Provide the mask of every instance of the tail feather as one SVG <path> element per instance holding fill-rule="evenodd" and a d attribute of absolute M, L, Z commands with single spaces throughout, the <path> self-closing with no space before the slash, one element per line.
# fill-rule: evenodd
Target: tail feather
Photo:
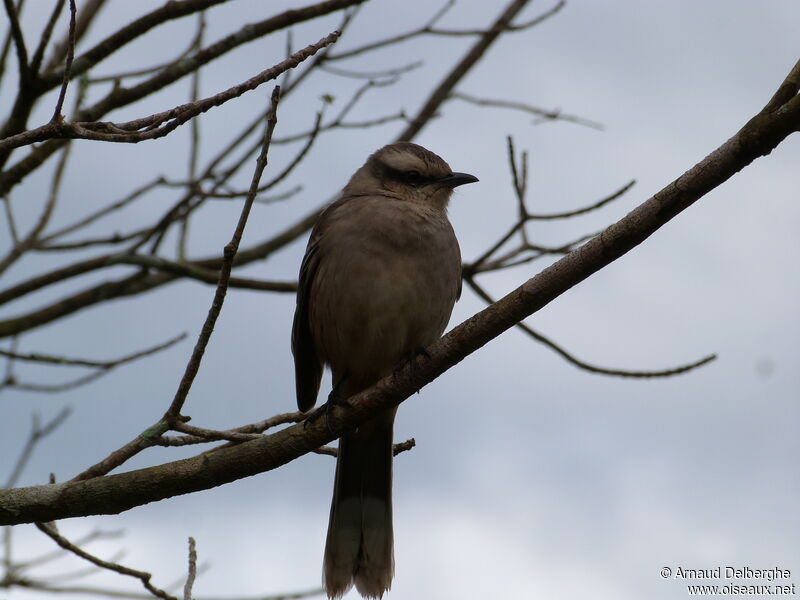
<path fill-rule="evenodd" d="M 335 483 L 324 559 L 324 584 L 329 598 L 340 598 L 354 583 L 361 595 L 370 598 L 380 598 L 390 587 L 394 571 L 391 493 L 392 479 L 392 413 L 388 416 L 377 419 L 344 436 L 340 440 Z"/>

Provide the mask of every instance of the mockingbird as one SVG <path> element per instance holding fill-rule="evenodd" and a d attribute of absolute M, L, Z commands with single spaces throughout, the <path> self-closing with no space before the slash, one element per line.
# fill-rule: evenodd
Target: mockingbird
<path fill-rule="evenodd" d="M 292 335 L 298 408 L 305 413 L 316 403 L 324 365 L 331 366 L 333 389 L 330 401 L 345 399 L 371 386 L 398 365 L 441 336 L 461 291 L 461 261 L 458 243 L 445 212 L 454 187 L 478 181 L 474 176 L 453 171 L 443 159 L 417 144 L 402 142 L 386 146 L 371 155 L 343 189 L 339 198 L 322 212 L 312 232 L 301 267 Z M 340 441 L 323 568 L 324 585 L 329 598 L 339 598 L 354 584 L 363 597 L 380 598 L 390 587 L 394 569 L 391 497 L 392 475 L 392 430 L 396 409 L 392 409 L 342 436 Z"/>

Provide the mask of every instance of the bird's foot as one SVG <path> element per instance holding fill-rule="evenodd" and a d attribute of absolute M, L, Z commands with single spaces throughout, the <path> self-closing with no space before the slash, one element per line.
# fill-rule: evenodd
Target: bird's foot
<path fill-rule="evenodd" d="M 317 421 L 320 417 L 324 416 L 327 429 L 331 434 L 335 433 L 332 428 L 330 422 L 330 414 L 334 406 L 348 406 L 346 399 L 341 393 L 341 385 L 344 380 L 344 378 L 333 386 L 333 388 L 329 394 L 326 402 L 318 407 L 309 412 L 304 421 L 304 427 Z"/>
<path fill-rule="evenodd" d="M 417 347 L 406 354 L 399 362 L 395 368 L 396 372 L 400 370 L 407 364 L 409 365 L 410 375 L 415 380 L 419 372 L 417 360 L 420 356 L 424 356 L 425 358 L 430 359 L 430 355 L 424 347 Z M 420 394 L 420 388 L 416 388 L 416 393 Z"/>

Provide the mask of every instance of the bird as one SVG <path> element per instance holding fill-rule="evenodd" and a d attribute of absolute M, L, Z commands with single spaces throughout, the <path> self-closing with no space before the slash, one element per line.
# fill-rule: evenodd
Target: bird
<path fill-rule="evenodd" d="M 455 187 L 479 181 L 474 175 L 454 171 L 440 156 L 412 142 L 397 142 L 375 151 L 348 181 L 337 198 L 322 211 L 311 233 L 301 265 L 292 334 L 297 404 L 300 411 L 307 412 L 315 405 L 325 365 L 330 366 L 333 388 L 327 404 L 339 402 L 367 388 L 416 356 L 442 335 L 461 292 L 461 257 L 458 242 L 447 216 L 447 206 Z M 394 573 L 392 499 L 393 424 L 397 408 L 392 408 L 341 436 L 339 444 L 323 566 L 323 583 L 329 599 L 341 598 L 353 585 L 364 598 L 379 598 L 390 589 Z"/>

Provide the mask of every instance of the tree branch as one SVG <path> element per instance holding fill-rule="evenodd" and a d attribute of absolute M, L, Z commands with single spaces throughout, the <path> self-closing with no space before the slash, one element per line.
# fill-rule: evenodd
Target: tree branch
<path fill-rule="evenodd" d="M 87 552 L 64 537 L 57 532 L 53 525 L 42 523 L 36 523 L 37 528 L 54 541 L 62 548 L 84 559 L 101 568 L 139 579 L 144 587 L 154 596 L 166 600 L 178 600 L 176 598 L 165 591 L 152 585 L 150 581 L 153 576 L 149 573 L 129 568 L 117 563 L 103 560 Z"/>
<path fill-rule="evenodd" d="M 47 125 L 8 137 L 0 142 L 0 152 L 55 138 L 64 139 L 84 139 L 100 141 L 124 143 L 135 143 L 164 137 L 189 120 L 213 108 L 221 105 L 276 78 L 285 71 L 295 67 L 301 62 L 321 49 L 335 42 L 340 33 L 335 31 L 318 42 L 300 50 L 285 60 L 249 79 L 224 91 L 207 98 L 178 106 L 166 111 L 123 123 L 93 122 L 66 122 L 55 118 Z M 65 92 L 65 85 L 61 92 Z"/>
<path fill-rule="evenodd" d="M 280 98 L 280 87 L 276 86 L 272 94 L 270 109 L 267 114 L 265 131 L 261 151 L 257 161 L 248 196 L 242 208 L 241 214 L 231 240 L 225 247 L 215 296 L 195 347 L 177 391 L 169 408 L 162 419 L 173 425 L 182 419 L 180 413 L 199 368 L 204 353 L 223 305 L 233 264 L 259 185 L 261 177 L 268 161 L 268 153 L 273 132 L 277 122 L 277 108 Z"/>
<path fill-rule="evenodd" d="M 71 70 L 74 57 L 74 52 L 76 40 L 76 15 L 77 9 L 75 4 L 75 0 L 69 0 L 70 15 L 68 39 L 67 54 L 61 87 L 51 122 L 55 123 L 59 123 L 63 121 L 63 117 L 61 113 L 71 75 Z"/>
<path fill-rule="evenodd" d="M 438 109 L 447 99 L 453 89 L 478 61 L 502 32 L 510 26 L 511 22 L 515 17 L 527 4 L 530 0 L 512 0 L 501 15 L 489 29 L 483 33 L 479 39 L 456 66 L 448 74 L 430 96 L 425 104 L 411 121 L 406 129 L 398 136 L 397 141 L 410 141 L 434 115 Z"/>
<path fill-rule="evenodd" d="M 135 471 L 81 481 L 0 491 L 0 524 L 14 524 L 96 514 L 115 514 L 145 503 L 213 487 L 277 468 L 333 440 L 346 431 L 407 398 L 467 356 L 641 243 L 671 219 L 759 157 L 769 154 L 781 141 L 800 128 L 800 65 L 799 61 L 768 105 L 731 138 L 685 173 L 589 242 L 561 259 L 501 299 L 464 322 L 427 348 L 427 357 L 419 357 L 414 365 L 406 365 L 341 405 L 332 408 L 328 418 L 294 425 L 260 439 L 220 449 L 191 458 Z"/>
<path fill-rule="evenodd" d="M 304 7 L 288 10 L 259 22 L 248 24 L 238 31 L 199 51 L 176 64 L 166 68 L 150 78 L 130 88 L 116 87 L 105 97 L 93 105 L 82 110 L 75 121 L 94 122 L 113 109 L 128 105 L 159 90 L 189 74 L 201 66 L 248 42 L 275 31 L 360 3 L 365 0 L 327 0 Z M 65 141 L 58 139 L 52 139 L 32 149 L 28 155 L 0 174 L 0 197 L 5 195 L 63 145 Z M 93 56 L 94 49 L 75 59 L 71 71 L 74 78 L 106 56 L 140 34 L 138 29 L 132 32 L 127 29 L 138 27 L 140 19 L 120 30 L 128 32 L 111 43 L 110 38 L 96 46 L 99 56 Z M 36 98 L 29 98 L 30 94 L 20 94 L 9 118 L 0 134 L 0 140 L 24 130 L 26 121 Z M 166 20 L 201 10 L 205 7 L 226 0 L 185 0 L 181 2 L 167 2 L 160 10 L 170 11 L 167 19 L 157 20 L 157 25 Z M 63 76 L 59 69 L 49 73 L 35 91 L 42 94 L 59 84 Z M 0 166 L 8 159 L 8 152 L 0 152 Z M 189 12 L 172 15 L 174 11 L 180 11 L 190 6 L 194 6 Z"/>

